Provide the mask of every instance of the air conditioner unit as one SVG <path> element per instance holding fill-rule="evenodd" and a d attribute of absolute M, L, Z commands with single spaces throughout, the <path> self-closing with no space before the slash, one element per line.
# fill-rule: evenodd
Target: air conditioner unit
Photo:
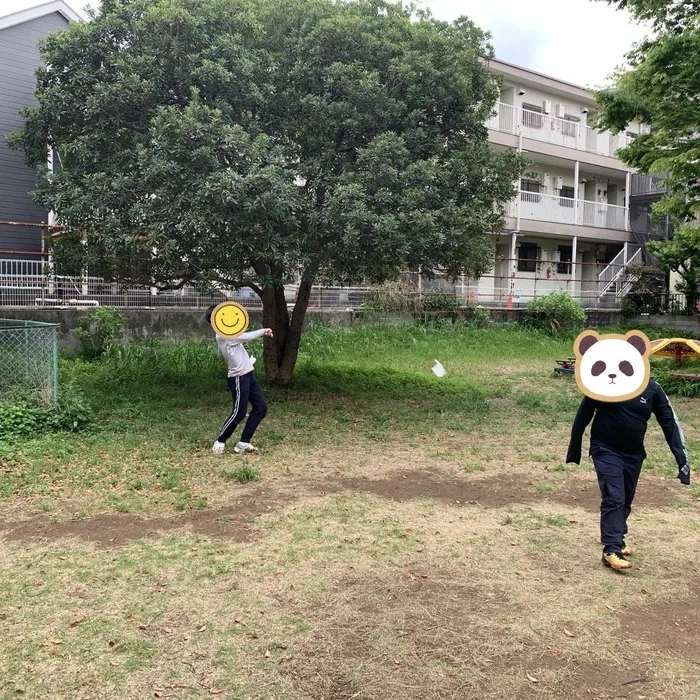
<path fill-rule="evenodd" d="M 544 173 L 543 178 L 543 186 L 545 190 L 549 190 L 550 184 L 550 174 L 548 173 Z"/>
<path fill-rule="evenodd" d="M 564 185 L 563 182 L 563 177 L 559 176 L 558 178 L 557 176 L 557 189 L 560 190 L 562 189 Z"/>
<path fill-rule="evenodd" d="M 543 110 L 544 114 L 551 114 L 552 108 L 552 104 L 550 100 L 544 100 L 543 103 Z"/>
<path fill-rule="evenodd" d="M 647 135 L 651 133 L 651 128 L 649 125 L 643 124 L 641 125 L 640 126 L 640 134 L 642 134 Z"/>
<path fill-rule="evenodd" d="M 561 119 L 565 118 L 565 105 L 563 104 L 557 104 L 556 111 L 556 116 Z"/>

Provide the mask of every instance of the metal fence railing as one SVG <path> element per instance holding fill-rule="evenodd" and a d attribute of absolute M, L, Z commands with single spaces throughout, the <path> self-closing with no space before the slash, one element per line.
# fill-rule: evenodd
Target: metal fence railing
<path fill-rule="evenodd" d="M 153 287 L 134 285 L 124 285 L 88 275 L 72 276 L 56 274 L 51 262 L 36 260 L 0 260 L 0 307 L 78 307 L 109 306 L 117 308 L 203 308 L 228 300 L 237 301 L 250 310 L 262 309 L 260 297 L 251 288 L 227 289 L 219 290 L 189 285 L 177 290 L 160 291 Z M 364 286 L 342 287 L 338 286 L 328 287 L 316 286 L 312 289 L 309 308 L 336 309 L 356 308 L 372 292 L 372 288 Z M 293 304 L 296 300 L 299 285 L 285 285 L 284 292 L 288 304 Z"/>
<path fill-rule="evenodd" d="M 54 405 L 58 400 L 57 370 L 58 348 L 57 325 L 24 320 L 0 319 L 0 401 L 23 399 L 37 401 L 46 405 Z"/>
<path fill-rule="evenodd" d="M 630 279 L 626 272 L 627 265 L 642 257 L 637 246 L 627 245 L 610 263 L 571 261 L 573 250 L 563 251 L 518 248 L 516 259 L 497 255 L 494 267 L 478 280 L 463 277 L 455 283 L 438 277 L 432 280 L 420 279 L 416 273 L 406 273 L 403 277 L 419 294 L 446 293 L 457 295 L 461 303 L 499 308 L 516 308 L 524 306 L 532 299 L 557 291 L 566 291 L 588 309 L 619 308 L 623 298 L 630 290 Z M 261 300 L 252 289 L 214 290 L 188 286 L 178 290 L 161 292 L 146 286 L 124 286 L 91 276 L 76 277 L 55 275 L 49 262 L 20 260 L 0 261 L 0 307 L 26 307 L 87 308 L 101 306 L 120 308 L 182 308 L 199 309 L 228 300 L 237 301 L 252 311 L 262 309 Z M 376 294 L 377 288 L 368 286 L 313 286 L 308 307 L 315 310 L 340 310 L 357 309 Z M 285 299 L 291 307 L 297 299 L 298 285 L 285 285 Z M 680 305 L 684 298 L 678 295 L 678 302 L 667 301 L 664 306 L 668 313 L 687 313 Z"/>
<path fill-rule="evenodd" d="M 627 305 L 628 310 L 643 314 L 665 314 L 673 316 L 700 316 L 700 297 L 698 297 L 695 306 L 689 304 L 685 295 L 676 293 L 664 293 L 662 294 L 630 294 L 628 298 Z"/>

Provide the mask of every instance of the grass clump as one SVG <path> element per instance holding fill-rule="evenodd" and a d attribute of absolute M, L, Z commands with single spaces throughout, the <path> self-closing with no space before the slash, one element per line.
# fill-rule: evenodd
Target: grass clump
<path fill-rule="evenodd" d="M 246 483 L 255 482 L 260 480 L 260 474 L 259 470 L 248 466 L 242 466 L 232 470 L 224 470 L 223 474 L 226 479 L 242 484 Z"/>

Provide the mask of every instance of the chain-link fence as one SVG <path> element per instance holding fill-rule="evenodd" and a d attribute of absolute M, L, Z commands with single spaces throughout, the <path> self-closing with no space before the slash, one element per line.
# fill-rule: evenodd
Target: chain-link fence
<path fill-rule="evenodd" d="M 0 400 L 4 401 L 22 399 L 37 401 L 47 405 L 53 405 L 57 402 L 58 394 L 57 379 L 58 381 L 57 362 L 58 357 L 57 328 L 56 324 L 20 320 L 0 319 Z"/>

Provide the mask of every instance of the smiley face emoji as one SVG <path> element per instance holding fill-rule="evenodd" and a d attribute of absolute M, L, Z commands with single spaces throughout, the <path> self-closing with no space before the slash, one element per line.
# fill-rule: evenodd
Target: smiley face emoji
<path fill-rule="evenodd" d="M 211 324 L 215 332 L 224 337 L 231 339 L 240 335 L 246 331 L 249 323 L 249 318 L 246 309 L 240 305 L 234 302 L 225 302 L 218 305 L 211 314 Z"/>

